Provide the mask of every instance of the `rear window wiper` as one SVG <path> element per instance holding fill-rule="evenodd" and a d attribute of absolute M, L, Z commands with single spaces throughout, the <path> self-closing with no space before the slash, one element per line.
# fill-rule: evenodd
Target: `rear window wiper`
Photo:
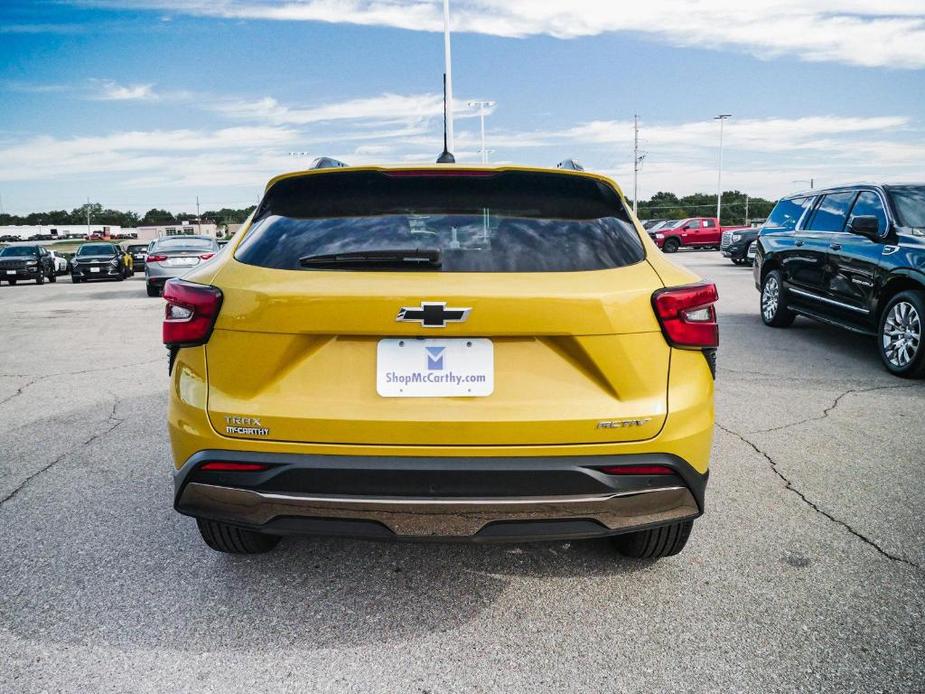
<path fill-rule="evenodd" d="M 316 267 L 337 268 L 352 267 L 375 268 L 427 269 L 438 268 L 442 265 L 439 249 L 392 249 L 390 250 L 368 250 L 303 256 L 299 259 L 300 265 L 304 267 Z"/>

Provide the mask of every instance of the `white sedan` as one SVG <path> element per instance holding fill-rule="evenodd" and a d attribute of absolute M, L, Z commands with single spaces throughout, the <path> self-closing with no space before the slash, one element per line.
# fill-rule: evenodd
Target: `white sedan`
<path fill-rule="evenodd" d="M 67 259 L 54 251 L 50 250 L 48 252 L 54 261 L 55 275 L 63 275 L 68 273 L 69 268 L 69 264 Z"/>

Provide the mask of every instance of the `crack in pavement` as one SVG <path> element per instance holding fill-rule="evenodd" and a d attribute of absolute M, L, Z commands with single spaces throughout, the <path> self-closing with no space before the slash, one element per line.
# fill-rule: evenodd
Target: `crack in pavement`
<path fill-rule="evenodd" d="M 856 388 L 847 390 L 839 394 L 829 406 L 824 409 L 821 415 L 810 417 L 797 421 L 765 429 L 751 431 L 748 433 L 766 433 L 778 431 L 806 423 L 821 420 L 827 418 L 831 412 L 837 408 L 844 397 L 853 394 L 858 394 L 884 390 L 911 388 L 918 388 L 923 387 L 919 384 L 899 384 L 895 385 L 878 386 L 867 388 Z"/>
<path fill-rule="evenodd" d="M 0 406 L 5 404 L 22 395 L 25 390 L 42 381 L 59 376 L 74 376 L 125 368 L 141 366 L 154 363 L 163 362 L 164 358 L 160 358 L 120 365 L 110 365 L 103 367 L 89 369 L 78 371 L 56 372 L 35 377 L 31 380 L 18 388 L 16 392 L 0 401 Z M 28 375 L 14 375 L 0 374 L 0 376 L 23 377 L 32 377 Z"/>
<path fill-rule="evenodd" d="M 894 554 L 882 548 L 874 541 L 855 529 L 851 525 L 827 512 L 806 496 L 803 492 L 796 488 L 790 479 L 784 475 L 778 467 L 778 463 L 767 453 L 741 434 L 722 425 L 717 422 L 716 427 L 746 444 L 767 461 L 774 474 L 785 483 L 785 489 L 794 493 L 807 505 L 817 513 L 843 528 L 860 540 L 874 549 L 882 556 L 894 562 L 905 564 L 919 570 L 923 570 L 922 566 L 902 556 Z"/>
<path fill-rule="evenodd" d="M 69 450 L 29 475 L 17 486 L 13 490 L 0 500 L 0 506 L 11 500 L 34 479 L 59 463 L 73 453 L 73 448 Z M 104 422 L 109 422 L 113 423 L 109 427 L 95 433 L 86 440 L 78 444 L 77 448 L 81 449 L 85 448 L 102 437 L 111 432 L 123 423 L 125 419 L 114 416 L 120 399 L 116 398 L 113 402 L 111 411 L 107 418 Z"/>

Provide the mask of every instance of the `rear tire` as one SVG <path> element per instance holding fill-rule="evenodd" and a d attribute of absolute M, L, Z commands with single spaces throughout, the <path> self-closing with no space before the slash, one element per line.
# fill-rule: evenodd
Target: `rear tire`
<path fill-rule="evenodd" d="M 57 275 L 53 270 L 48 277 L 50 283 L 56 283 L 57 281 Z"/>
<path fill-rule="evenodd" d="M 762 319 L 765 324 L 772 327 L 786 327 L 792 324 L 796 316 L 787 306 L 782 286 L 782 276 L 779 270 L 771 270 L 765 277 L 762 283 L 759 308 Z"/>
<path fill-rule="evenodd" d="M 912 290 L 901 292 L 891 299 L 881 315 L 878 328 L 878 352 L 887 370 L 895 376 L 915 379 L 925 377 L 925 346 L 922 341 L 925 336 L 925 291 Z"/>
<path fill-rule="evenodd" d="M 615 536 L 613 542 L 618 552 L 624 556 L 639 559 L 656 559 L 676 555 L 684 548 L 689 538 L 693 523 L 693 519 L 679 523 L 621 535 Z"/>
<path fill-rule="evenodd" d="M 157 297 L 160 295 L 160 291 L 158 287 L 149 283 L 146 284 L 147 296 L 150 297 Z"/>
<path fill-rule="evenodd" d="M 275 547 L 281 538 L 278 536 L 266 535 L 211 520 L 197 518 L 197 525 L 202 538 L 210 548 L 216 551 L 235 554 L 255 554 L 267 552 Z"/>
<path fill-rule="evenodd" d="M 675 238 L 670 238 L 665 240 L 663 246 L 663 252 L 668 253 L 674 253 L 678 250 L 680 246 L 680 242 Z"/>
<path fill-rule="evenodd" d="M 81 282 L 80 278 L 76 277 L 72 275 L 71 281 L 72 279 L 72 284 L 78 284 Z"/>

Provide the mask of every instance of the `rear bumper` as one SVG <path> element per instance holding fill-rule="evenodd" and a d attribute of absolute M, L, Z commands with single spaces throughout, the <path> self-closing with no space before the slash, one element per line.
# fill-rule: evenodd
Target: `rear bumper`
<path fill-rule="evenodd" d="M 175 509 L 180 512 L 272 534 L 315 534 L 389 538 L 489 541 L 580 538 L 611 535 L 691 519 L 703 514 L 706 478 L 677 456 L 668 454 L 653 454 L 535 458 L 473 458 L 338 456 L 252 453 L 210 450 L 197 453 L 175 474 Z M 625 464 L 661 465 L 671 469 L 672 475 L 608 475 L 595 468 Z M 212 472 L 199 469 L 207 461 L 256 462 L 270 466 L 263 472 Z"/>

